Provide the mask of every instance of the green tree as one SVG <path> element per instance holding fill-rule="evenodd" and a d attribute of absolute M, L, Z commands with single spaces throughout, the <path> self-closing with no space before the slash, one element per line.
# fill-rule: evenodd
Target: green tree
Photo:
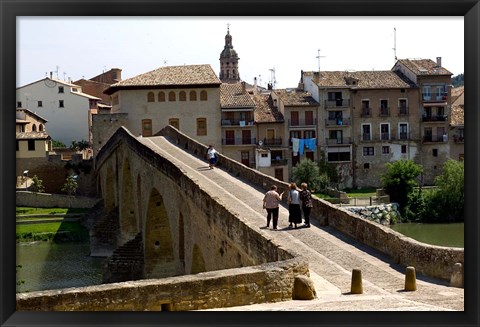
<path fill-rule="evenodd" d="M 319 166 L 313 161 L 308 159 L 305 159 L 300 161 L 292 170 L 292 174 L 294 182 L 299 186 L 303 182 L 307 183 L 309 188 L 314 190 L 318 190 L 320 186 L 320 181 L 321 179 Z"/>
<path fill-rule="evenodd" d="M 65 148 L 66 146 L 63 142 L 56 140 L 52 139 L 52 147 L 55 148 Z"/>
<path fill-rule="evenodd" d="M 32 178 L 32 183 L 30 187 L 30 190 L 35 193 L 43 193 L 45 190 L 43 184 L 43 180 L 39 179 L 37 175 L 34 175 Z"/>
<path fill-rule="evenodd" d="M 78 151 L 82 151 L 91 147 L 89 142 L 85 140 L 77 141 L 73 140 L 70 147 L 73 150 Z"/>
<path fill-rule="evenodd" d="M 74 194 L 76 191 L 78 187 L 78 184 L 76 179 L 77 177 L 78 176 L 70 175 L 66 178 L 66 181 L 61 190 L 62 191 L 68 193 L 68 195 Z"/>
<path fill-rule="evenodd" d="M 416 164 L 411 160 L 399 160 L 392 163 L 386 163 L 387 172 L 381 176 L 382 185 L 386 192 L 390 196 L 390 200 L 399 204 L 402 215 L 405 214 L 405 207 L 408 201 L 408 196 L 418 184 L 415 179 L 421 174 L 423 170 L 421 166 Z"/>
<path fill-rule="evenodd" d="M 463 221 L 464 209 L 464 163 L 449 158 L 445 163 L 442 169 L 442 174 L 436 177 L 435 181 L 435 185 L 438 186 L 436 200 L 438 201 L 437 206 L 443 217 L 438 217 L 439 220 L 454 221 Z"/>

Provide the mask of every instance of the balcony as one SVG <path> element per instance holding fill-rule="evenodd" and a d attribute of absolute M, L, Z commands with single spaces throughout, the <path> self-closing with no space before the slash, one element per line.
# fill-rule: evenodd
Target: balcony
<path fill-rule="evenodd" d="M 448 93 L 446 92 L 442 92 L 438 93 L 422 93 L 422 100 L 425 102 L 444 102 L 448 100 Z"/>
<path fill-rule="evenodd" d="M 464 143 L 464 136 L 462 135 L 453 135 L 453 139 L 455 143 Z"/>
<path fill-rule="evenodd" d="M 288 159 L 271 159 L 271 166 L 287 166 L 288 164 Z"/>
<path fill-rule="evenodd" d="M 448 115 L 428 115 L 422 117 L 422 122 L 443 122 L 447 121 L 448 117 Z"/>
<path fill-rule="evenodd" d="M 316 126 L 317 122 L 317 119 L 315 118 L 313 119 L 299 119 L 293 120 L 289 119 L 288 122 L 288 126 L 291 127 L 301 127 L 312 126 Z"/>
<path fill-rule="evenodd" d="M 380 110 L 379 117 L 386 117 L 390 116 L 390 108 L 388 107 L 381 107 Z"/>
<path fill-rule="evenodd" d="M 373 138 L 372 139 L 372 134 L 370 133 L 362 133 L 360 136 L 360 140 L 363 142 L 372 142 Z"/>
<path fill-rule="evenodd" d="M 282 146 L 283 142 L 282 138 L 264 138 L 263 141 L 263 145 L 268 146 Z"/>
<path fill-rule="evenodd" d="M 254 121 L 237 120 L 231 119 L 222 119 L 221 124 L 221 126 L 238 126 L 242 127 L 247 126 L 252 126 L 254 125 Z"/>
<path fill-rule="evenodd" d="M 367 118 L 372 116 L 372 108 L 363 108 L 362 107 L 360 116 L 364 118 Z"/>
<path fill-rule="evenodd" d="M 347 145 L 352 144 L 352 141 L 350 137 L 344 137 L 342 138 L 336 138 L 330 139 L 332 138 L 327 138 L 325 139 L 326 143 L 328 146 L 341 145 Z"/>
<path fill-rule="evenodd" d="M 409 133 L 404 132 L 400 132 L 399 135 L 399 140 L 407 140 L 409 139 L 408 134 Z"/>
<path fill-rule="evenodd" d="M 325 107 L 327 110 L 330 109 L 349 108 L 350 104 L 350 99 L 339 99 L 335 100 L 325 100 Z"/>
<path fill-rule="evenodd" d="M 339 118 L 335 119 L 325 119 L 325 125 L 328 126 L 350 126 L 350 118 Z"/>
<path fill-rule="evenodd" d="M 398 107 L 398 115 L 401 116 L 407 116 L 409 113 L 409 108 L 406 106 L 402 106 Z"/>
<path fill-rule="evenodd" d="M 244 138 L 238 137 L 240 138 L 222 138 L 222 145 L 255 145 L 256 143 L 256 138 Z"/>
<path fill-rule="evenodd" d="M 423 138 L 423 142 L 426 143 L 445 143 L 448 141 L 448 137 L 445 133 L 445 135 L 424 135 Z"/>

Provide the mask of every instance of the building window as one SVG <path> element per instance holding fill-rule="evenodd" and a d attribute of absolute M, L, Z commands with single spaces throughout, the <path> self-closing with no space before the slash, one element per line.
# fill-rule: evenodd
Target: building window
<path fill-rule="evenodd" d="M 197 121 L 197 136 L 206 136 L 207 134 L 207 127 L 206 118 L 198 118 Z"/>
<path fill-rule="evenodd" d="M 152 120 L 150 119 L 143 119 L 142 122 L 142 136 L 149 137 L 147 136 L 152 136 Z"/>
<path fill-rule="evenodd" d="M 351 161 L 350 156 L 350 152 L 329 152 L 328 155 L 328 162 L 346 162 Z"/>
<path fill-rule="evenodd" d="M 390 152 L 390 147 L 388 146 L 382 146 L 382 154 L 389 154 Z"/>
<path fill-rule="evenodd" d="M 147 102 L 154 102 L 155 99 L 154 94 L 153 92 L 148 92 L 147 97 Z"/>
<path fill-rule="evenodd" d="M 28 151 L 35 151 L 35 140 L 28 140 Z"/>
<path fill-rule="evenodd" d="M 315 138 L 315 131 L 310 130 L 308 131 L 304 131 L 304 138 L 306 139 Z"/>
<path fill-rule="evenodd" d="M 176 128 L 177 129 L 179 129 L 179 119 L 175 118 L 171 118 L 170 120 L 169 118 L 169 125 L 170 125 Z"/>
<path fill-rule="evenodd" d="M 21 108 L 22 107 L 22 103 L 23 102 L 19 101 L 17 103 L 17 108 Z"/>
<path fill-rule="evenodd" d="M 175 92 L 171 91 L 170 91 L 168 95 L 169 102 L 170 101 L 172 102 L 176 101 L 176 97 Z"/>
<path fill-rule="evenodd" d="M 197 95 L 196 91 L 190 91 L 189 98 L 190 96 L 190 101 L 197 101 Z"/>
<path fill-rule="evenodd" d="M 41 101 L 37 101 L 37 106 L 39 107 L 43 107 L 43 102 Z"/>
<path fill-rule="evenodd" d="M 32 132 L 36 132 L 36 126 L 34 123 L 32 126 Z"/>
<path fill-rule="evenodd" d="M 158 94 L 158 101 L 160 102 L 164 102 L 166 101 L 165 94 L 164 92 L 160 91 Z"/>
<path fill-rule="evenodd" d="M 369 169 L 370 167 L 370 163 L 364 163 L 363 168 L 365 169 Z"/>
<path fill-rule="evenodd" d="M 390 133 L 389 124 L 387 123 L 383 123 L 381 124 L 380 125 L 380 130 L 381 140 L 389 140 L 390 138 Z"/>
<path fill-rule="evenodd" d="M 407 145 L 401 145 L 401 153 L 403 154 L 407 153 Z"/>
<path fill-rule="evenodd" d="M 204 90 L 200 92 L 200 100 L 203 101 L 207 101 L 208 99 L 207 92 Z"/>
<path fill-rule="evenodd" d="M 64 106 L 64 100 L 59 100 L 59 107 L 63 108 Z"/>
<path fill-rule="evenodd" d="M 399 123 L 399 140 L 407 140 L 408 138 L 408 124 L 406 123 Z"/>
<path fill-rule="evenodd" d="M 16 140 L 16 151 L 19 151 L 19 142 L 20 141 Z"/>
<path fill-rule="evenodd" d="M 371 130 L 371 125 L 369 124 L 363 124 L 361 125 L 362 133 L 361 137 L 362 141 L 371 141 L 372 137 Z"/>
<path fill-rule="evenodd" d="M 438 149 L 432 149 L 432 154 L 434 157 L 438 157 Z"/>
<path fill-rule="evenodd" d="M 179 101 L 186 101 L 186 92 L 184 91 L 180 91 L 179 96 Z"/>
<path fill-rule="evenodd" d="M 44 131 L 44 128 L 42 124 L 39 124 L 39 131 L 42 132 Z"/>
<path fill-rule="evenodd" d="M 59 86 L 58 89 L 58 93 L 64 93 L 64 87 L 63 86 Z"/>
<path fill-rule="evenodd" d="M 363 147 L 363 156 L 374 156 L 374 147 Z"/>

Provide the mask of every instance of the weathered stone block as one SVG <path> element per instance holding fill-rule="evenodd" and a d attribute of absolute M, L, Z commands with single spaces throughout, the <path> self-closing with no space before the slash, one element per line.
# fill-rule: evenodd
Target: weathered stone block
<path fill-rule="evenodd" d="M 297 300 L 311 300 L 317 297 L 316 291 L 312 280 L 308 277 L 304 275 L 295 276 L 292 297 L 292 299 Z"/>

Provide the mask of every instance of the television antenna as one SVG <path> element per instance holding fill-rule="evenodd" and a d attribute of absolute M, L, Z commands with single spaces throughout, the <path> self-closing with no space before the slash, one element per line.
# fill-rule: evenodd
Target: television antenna
<path fill-rule="evenodd" d="M 393 48 L 394 52 L 394 56 L 395 62 L 397 61 L 396 48 L 396 29 L 394 26 L 394 46 Z"/>
<path fill-rule="evenodd" d="M 320 74 L 320 60 L 321 58 L 325 58 L 325 56 L 320 56 L 320 51 L 322 50 L 318 49 L 317 52 L 318 50 L 318 55 L 316 57 L 318 60 L 318 71 Z"/>

